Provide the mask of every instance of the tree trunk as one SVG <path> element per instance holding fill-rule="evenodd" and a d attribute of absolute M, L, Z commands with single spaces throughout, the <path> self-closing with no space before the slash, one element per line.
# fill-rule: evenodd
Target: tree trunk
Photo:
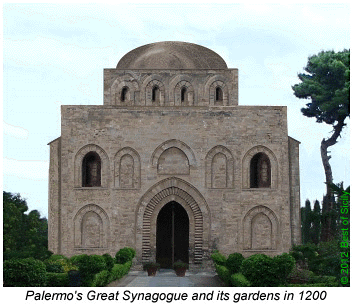
<path fill-rule="evenodd" d="M 332 170 L 329 161 L 331 157 L 328 153 L 328 147 L 329 147 L 337 143 L 337 140 L 341 133 L 342 129 L 346 124 L 344 124 L 344 119 L 338 121 L 338 124 L 334 128 L 334 132 L 332 136 L 327 140 L 323 139 L 321 143 L 321 155 L 323 166 L 325 171 L 326 183 L 326 188 L 327 192 L 323 200 L 323 210 L 322 208 L 323 221 L 321 233 L 321 241 L 328 241 L 332 240 L 334 236 L 334 232 L 332 232 L 331 227 L 332 220 L 331 217 L 331 212 L 334 208 L 334 197 L 331 190 L 330 185 L 333 181 Z"/>

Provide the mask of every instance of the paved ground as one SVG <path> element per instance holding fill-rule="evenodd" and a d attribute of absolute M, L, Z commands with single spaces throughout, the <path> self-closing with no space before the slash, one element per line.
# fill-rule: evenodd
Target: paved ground
<path fill-rule="evenodd" d="M 113 282 L 108 285 L 110 287 L 220 287 L 224 286 L 218 276 L 215 272 L 193 272 L 187 271 L 185 277 L 177 277 L 174 270 L 168 269 L 162 269 L 153 277 L 148 277 L 147 272 L 143 271 L 130 271 L 126 276 L 119 280 Z"/>

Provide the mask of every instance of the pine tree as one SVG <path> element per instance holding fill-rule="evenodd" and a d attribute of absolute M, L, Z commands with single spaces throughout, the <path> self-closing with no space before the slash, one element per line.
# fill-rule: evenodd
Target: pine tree
<path fill-rule="evenodd" d="M 325 123 L 333 126 L 333 134 L 327 139 L 323 139 L 321 143 L 321 156 L 325 173 L 327 191 L 323 201 L 323 209 L 322 207 L 323 219 L 321 237 L 322 241 L 329 241 L 333 239 L 335 235 L 334 228 L 334 223 L 332 220 L 332 215 L 335 208 L 335 202 L 331 190 L 331 185 L 333 182 L 333 176 L 331 166 L 329 160 L 331 157 L 329 153 L 328 148 L 336 144 L 340 136 L 344 126 L 346 126 L 345 120 L 350 116 L 350 50 L 345 50 L 341 52 L 327 51 L 322 51 L 317 55 L 309 56 L 307 66 L 304 68 L 306 73 L 297 74 L 302 83 L 294 85 L 292 88 L 296 97 L 308 100 L 307 101 L 306 107 L 301 109 L 304 116 L 311 117 L 315 117 L 318 123 Z"/>

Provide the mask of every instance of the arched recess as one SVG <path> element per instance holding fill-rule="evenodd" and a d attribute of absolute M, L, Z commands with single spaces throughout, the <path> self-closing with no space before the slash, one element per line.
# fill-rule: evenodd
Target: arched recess
<path fill-rule="evenodd" d="M 74 187 L 82 187 L 83 183 L 82 178 L 82 170 L 83 160 L 86 155 L 90 152 L 94 152 L 98 154 L 101 160 L 101 187 L 108 187 L 109 169 L 109 159 L 106 153 L 102 148 L 95 144 L 88 144 L 80 149 L 75 156 L 74 161 Z"/>
<path fill-rule="evenodd" d="M 162 77 L 157 75 L 152 75 L 143 80 L 142 88 L 145 88 L 145 105 L 148 106 L 164 106 L 165 104 L 165 87 L 163 83 Z M 155 89 L 155 101 L 153 101 L 153 89 L 158 88 L 157 92 Z"/>
<path fill-rule="evenodd" d="M 182 105 L 181 100 L 181 90 L 186 87 L 187 103 L 183 104 L 183 106 L 190 106 L 197 105 L 197 90 L 194 89 L 197 88 L 195 81 L 190 75 L 186 74 L 178 74 L 171 79 L 169 83 L 169 96 L 171 96 L 173 100 L 171 102 L 173 107 L 174 106 L 178 106 Z"/>
<path fill-rule="evenodd" d="M 154 151 L 151 158 L 151 162 L 152 166 L 158 170 L 158 167 L 159 159 L 163 153 L 165 151 L 173 147 L 178 149 L 183 152 L 186 156 L 188 160 L 189 166 L 196 166 L 196 159 L 194 154 L 191 148 L 187 145 L 181 141 L 174 139 L 165 142 L 158 146 Z"/>
<path fill-rule="evenodd" d="M 278 163 L 275 155 L 269 148 L 259 145 L 252 148 L 246 152 L 243 158 L 242 163 L 242 185 L 243 189 L 258 190 L 260 188 L 251 188 L 250 181 L 250 171 L 251 161 L 254 156 L 259 153 L 265 154 L 268 158 L 270 162 L 270 173 L 271 181 L 269 189 L 276 189 L 278 186 Z M 263 191 L 268 188 L 262 188 Z"/>
<path fill-rule="evenodd" d="M 181 175 L 189 175 L 190 171 L 189 165 L 189 161 L 186 155 L 183 151 L 175 147 L 171 147 L 163 151 L 158 160 L 157 166 L 157 170 L 158 174 Z"/>
<path fill-rule="evenodd" d="M 279 243 L 279 223 L 275 214 L 271 209 L 265 206 L 260 205 L 253 208 L 247 212 L 243 220 L 243 246 L 245 250 L 277 250 Z"/>
<path fill-rule="evenodd" d="M 108 248 L 109 232 L 110 227 L 109 223 L 109 219 L 105 211 L 100 207 L 94 204 L 88 204 L 77 211 L 74 218 L 74 247 L 82 249 L 97 248 Z"/>
<path fill-rule="evenodd" d="M 207 153 L 206 158 L 206 188 L 234 188 L 234 159 L 230 151 L 225 146 L 219 145 L 214 147 Z M 226 161 L 225 166 L 225 182 L 224 186 L 220 183 L 216 183 L 215 178 L 215 172 L 213 169 L 217 165 L 216 163 L 218 160 L 214 157 L 224 155 Z M 219 173 L 222 174 L 224 173 Z"/>
<path fill-rule="evenodd" d="M 163 180 L 151 187 L 140 200 L 136 210 L 136 246 L 142 245 L 138 250 L 143 262 L 147 262 L 151 260 L 155 260 L 156 250 L 156 223 L 159 212 L 163 206 L 169 202 L 173 201 L 177 202 L 184 207 L 189 217 L 190 223 L 189 239 L 190 245 L 190 261 L 196 263 L 202 263 L 203 252 L 209 249 L 211 220 L 210 212 L 206 202 L 198 190 L 190 184 L 183 180 L 175 177 L 171 177 Z"/>
<path fill-rule="evenodd" d="M 228 106 L 229 104 L 229 90 L 227 85 L 227 81 L 225 77 L 221 75 L 216 75 L 209 78 L 208 79 L 205 84 L 205 96 L 206 98 L 209 102 L 210 106 L 215 106 L 216 104 L 216 88 L 220 88 L 222 92 L 223 97 L 222 101 L 221 106 Z"/>
<path fill-rule="evenodd" d="M 183 80 L 176 84 L 174 91 L 174 105 L 177 106 L 193 106 L 194 104 L 194 89 L 192 85 L 189 81 Z M 186 91 L 185 92 L 185 97 L 183 100 L 182 94 L 182 90 Z"/>
<path fill-rule="evenodd" d="M 114 185 L 116 188 L 127 189 L 140 189 L 141 169 L 140 158 L 138 152 L 133 149 L 129 147 L 124 147 L 115 154 L 114 161 Z M 123 177 L 124 174 L 127 177 Z"/>
<path fill-rule="evenodd" d="M 120 77 L 116 79 L 113 83 L 111 87 L 111 104 L 113 105 L 126 106 L 131 106 L 137 104 L 139 104 L 139 93 L 140 89 L 139 84 L 135 78 L 131 75 L 130 74 L 126 74 L 126 75 Z M 126 94 L 126 98 L 124 101 L 120 98 L 122 97 L 122 92 L 123 88 L 127 90 Z"/>
<path fill-rule="evenodd" d="M 101 185 L 101 160 L 99 156 L 96 152 L 91 151 L 84 156 L 82 167 L 82 186 L 85 187 L 100 187 Z"/>

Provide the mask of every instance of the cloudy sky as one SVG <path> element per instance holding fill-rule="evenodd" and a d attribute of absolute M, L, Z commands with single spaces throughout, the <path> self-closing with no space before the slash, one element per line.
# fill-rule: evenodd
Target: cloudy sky
<path fill-rule="evenodd" d="M 114 68 L 121 57 L 136 47 L 157 41 L 176 40 L 196 43 L 214 50 L 224 58 L 230 68 L 239 68 L 239 105 L 284 105 L 288 107 L 288 128 L 290 136 L 300 141 L 301 201 L 321 199 L 325 191 L 324 174 L 320 156 L 320 145 L 322 138 L 330 136 L 331 126 L 315 123 L 315 119 L 303 117 L 300 111 L 306 101 L 295 98 L 291 86 L 298 82 L 297 73 L 302 72 L 309 56 L 324 50 L 340 51 L 350 48 L 350 6 L 346 4 L 310 4 L 265 5 L 237 4 L 216 5 L 212 4 L 197 5 L 167 4 L 119 4 L 115 5 L 93 4 L 4 4 L 3 9 L 3 190 L 18 194 L 27 199 L 30 210 L 37 209 L 43 216 L 47 216 L 49 150 L 48 143 L 60 136 L 60 105 L 103 105 L 103 68 Z M 331 163 L 335 182 L 344 181 L 346 187 L 350 182 L 350 127 L 348 123 L 338 144 L 330 149 L 332 156 Z"/>

